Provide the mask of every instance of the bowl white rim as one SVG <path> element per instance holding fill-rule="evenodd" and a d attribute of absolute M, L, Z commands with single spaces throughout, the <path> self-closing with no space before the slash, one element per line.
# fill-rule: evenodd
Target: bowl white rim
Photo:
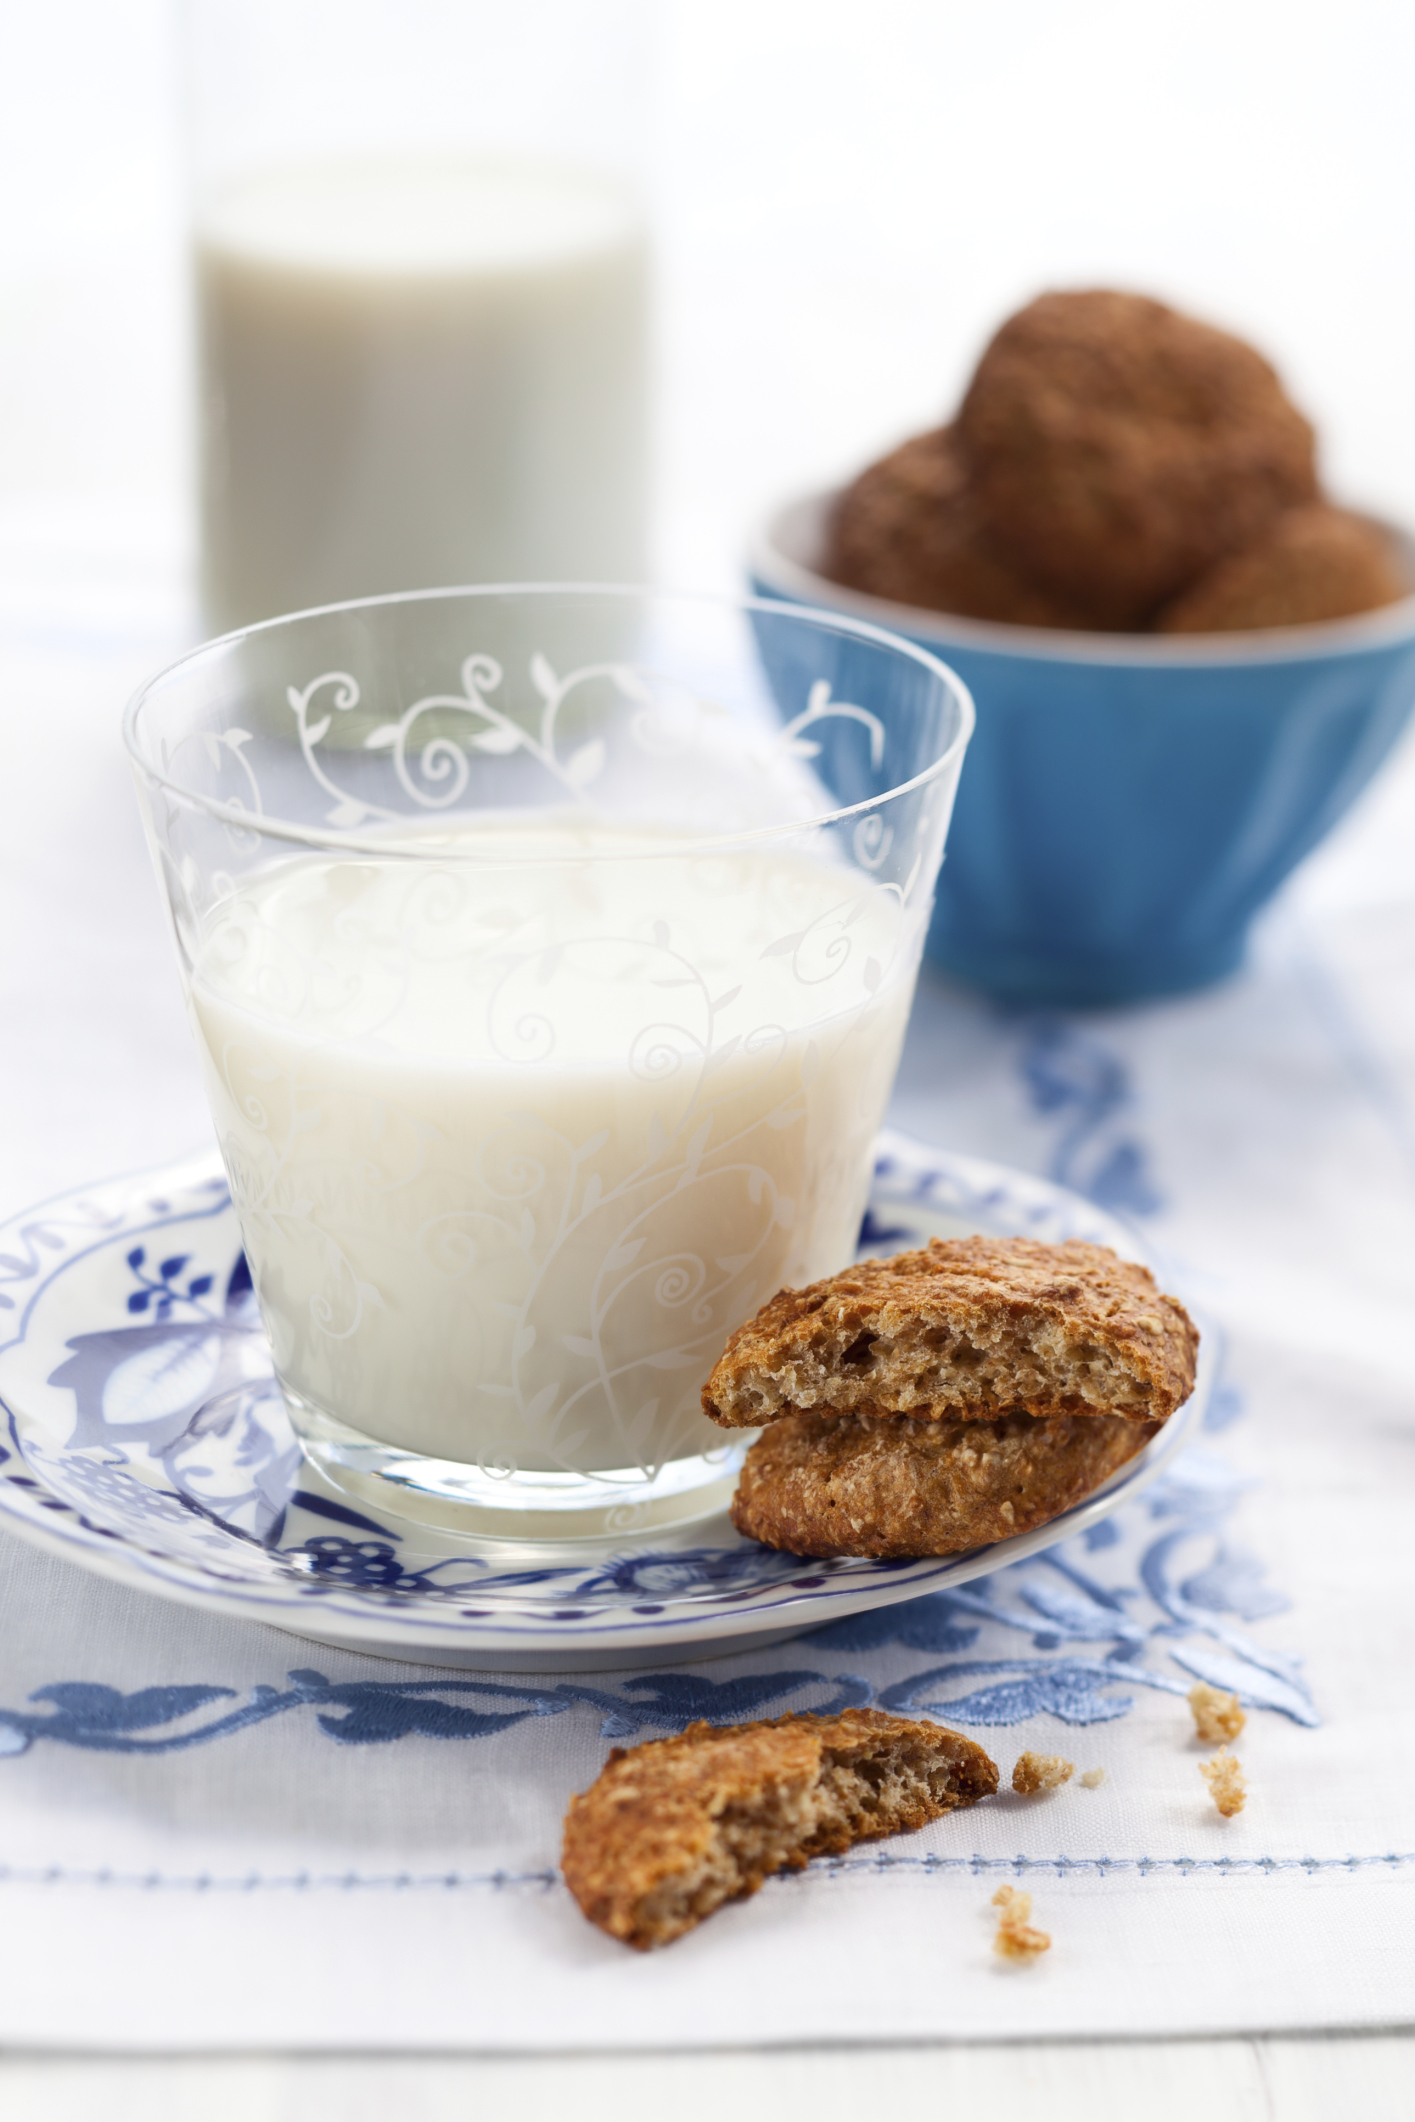
<path fill-rule="evenodd" d="M 1415 638 L 1415 592 L 1393 604 L 1351 618 L 1240 633 L 1176 636 L 1099 633 L 1032 627 L 970 618 L 897 603 L 840 585 L 809 566 L 801 554 L 818 552 L 825 515 L 844 489 L 821 487 L 778 506 L 759 525 L 750 542 L 748 560 L 753 582 L 766 583 L 796 604 L 814 603 L 931 645 L 945 655 L 950 648 L 972 648 L 1017 659 L 1151 669 L 1204 668 L 1301 662 L 1391 646 Z M 1396 540 L 1415 581 L 1415 539 L 1381 517 L 1367 517 Z"/>

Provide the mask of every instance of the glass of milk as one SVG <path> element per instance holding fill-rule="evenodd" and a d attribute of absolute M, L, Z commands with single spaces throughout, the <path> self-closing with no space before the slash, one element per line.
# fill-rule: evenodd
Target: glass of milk
<path fill-rule="evenodd" d="M 640 591 L 490 588 L 376 599 L 257 626 L 197 650 L 138 695 L 125 724 L 219 1140 L 278 1377 L 305 1450 L 338 1487 L 490 1539 L 582 1538 L 679 1523 L 722 1507 L 744 1447 L 703 1418 L 699 1393 L 730 1332 L 780 1288 L 829 1274 L 851 1259 L 916 976 L 972 709 L 964 687 L 928 653 L 860 623 L 776 604 L 695 599 Z"/>
<path fill-rule="evenodd" d="M 624 0 L 204 0 L 186 9 L 193 150 L 193 259 L 203 609 L 212 632 L 303 607 L 435 583 L 644 579 L 649 404 L 649 252 L 642 167 L 645 7 Z"/>

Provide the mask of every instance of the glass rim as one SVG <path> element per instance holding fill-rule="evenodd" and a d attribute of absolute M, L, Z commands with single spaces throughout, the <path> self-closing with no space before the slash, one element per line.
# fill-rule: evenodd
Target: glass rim
<path fill-rule="evenodd" d="M 276 615 L 203 641 L 144 681 L 129 699 L 122 718 L 122 738 L 131 763 L 141 778 L 225 825 L 313 849 L 358 855 L 485 864 L 497 858 L 450 846 L 420 847 L 390 835 L 349 833 L 302 824 L 203 795 L 159 768 L 145 752 L 138 730 L 140 714 L 157 687 L 221 649 L 306 619 L 436 601 L 488 597 L 588 596 L 683 604 L 741 614 L 758 613 L 802 619 L 818 631 L 837 633 L 889 649 L 941 680 L 956 709 L 959 727 L 937 757 L 915 775 L 870 798 L 779 824 L 732 832 L 674 839 L 672 847 L 616 850 L 587 848 L 583 854 L 507 855 L 496 866 L 562 865 L 569 861 L 643 860 L 715 852 L 794 834 L 816 831 L 880 808 L 944 775 L 961 759 L 976 724 L 976 710 L 969 687 L 942 658 L 905 637 L 855 616 L 770 597 L 682 591 L 641 585 L 582 582 L 517 582 L 450 586 L 379 594 Z"/>

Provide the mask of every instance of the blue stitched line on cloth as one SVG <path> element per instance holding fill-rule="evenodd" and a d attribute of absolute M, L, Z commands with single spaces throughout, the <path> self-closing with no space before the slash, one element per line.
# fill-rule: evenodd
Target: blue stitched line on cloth
<path fill-rule="evenodd" d="M 1255 1872 L 1269 1874 L 1281 1871 L 1351 1871 L 1378 1866 L 1397 1867 L 1415 1863 L 1415 1851 L 1334 1858 L 1296 1857 L 1149 1858 L 1071 1857 L 984 1857 L 896 1856 L 883 1852 L 871 1857 L 824 1859 L 816 1868 L 830 1872 L 916 1870 L 928 1873 L 965 1871 L 976 1874 L 989 1871 L 1084 1873 L 1106 1875 L 1113 1871 L 1148 1876 L 1155 1873 L 1186 1875 L 1201 1872 L 1227 1876 Z"/>
<path fill-rule="evenodd" d="M 1229 1877 L 1251 1874 L 1349 1872 L 1381 1867 L 1396 1869 L 1415 1863 L 1415 1851 L 1340 1857 L 1121 1858 L 900 1856 L 882 1853 L 872 1857 L 820 1860 L 803 1876 L 904 1871 L 933 1875 L 998 1872 L 1108 1875 L 1113 1872 L 1139 1876 L 1208 1874 Z M 531 1887 L 547 1890 L 559 1884 L 558 1871 L 466 1873 L 313 1874 L 306 1872 L 267 1876 L 259 1873 L 225 1877 L 204 1873 L 182 1876 L 148 1873 L 0 1866 L 0 1884 L 108 1887 L 154 1891 L 219 1892 L 357 1890 L 447 1890 Z"/>

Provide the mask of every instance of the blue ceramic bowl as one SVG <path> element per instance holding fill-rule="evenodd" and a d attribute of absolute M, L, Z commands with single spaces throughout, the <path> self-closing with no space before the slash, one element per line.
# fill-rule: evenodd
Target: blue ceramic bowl
<path fill-rule="evenodd" d="M 897 605 L 839 587 L 816 572 L 831 495 L 815 495 L 780 512 L 758 538 L 750 567 L 755 593 L 855 615 L 903 635 L 947 661 L 974 694 L 978 724 L 965 762 L 927 951 L 957 977 L 1012 1002 L 1102 1006 L 1214 982 L 1239 965 L 1252 917 L 1343 814 L 1389 753 L 1415 702 L 1415 594 L 1375 614 L 1300 628 L 1188 638 L 1056 632 L 974 621 Z"/>

